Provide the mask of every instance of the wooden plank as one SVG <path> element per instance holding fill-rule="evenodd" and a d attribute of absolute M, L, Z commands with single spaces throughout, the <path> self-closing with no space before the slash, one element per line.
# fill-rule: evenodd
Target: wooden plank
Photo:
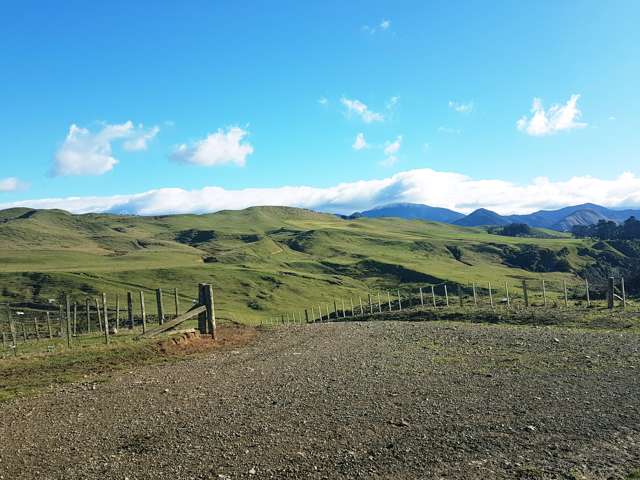
<path fill-rule="evenodd" d="M 135 338 L 149 338 L 157 335 L 173 328 L 190 319 L 203 313 L 207 313 L 207 307 L 203 305 L 200 305 L 193 308 L 187 312 L 179 316 L 173 320 L 165 322 L 164 324 L 153 329 L 148 330 L 144 333 Z"/>

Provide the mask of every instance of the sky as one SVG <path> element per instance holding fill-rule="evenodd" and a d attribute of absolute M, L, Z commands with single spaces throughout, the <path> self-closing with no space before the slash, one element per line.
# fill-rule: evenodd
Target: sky
<path fill-rule="evenodd" d="M 507 214 L 591 202 L 613 207 L 640 207 L 640 53 L 640 2 L 633 0 L 497 1 L 196 1 L 110 2 L 0 0 L 0 207 L 63 208 L 74 212 L 109 211 L 135 214 L 200 213 L 259 205 L 287 205 L 345 214 L 392 202 L 422 203 L 468 212 L 483 206 Z"/>

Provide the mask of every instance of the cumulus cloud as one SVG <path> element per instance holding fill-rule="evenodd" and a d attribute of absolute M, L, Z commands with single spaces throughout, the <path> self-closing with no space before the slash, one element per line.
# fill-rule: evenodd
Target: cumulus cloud
<path fill-rule="evenodd" d="M 366 123 L 380 122 L 384 120 L 384 116 L 380 113 L 375 112 L 369 109 L 367 105 L 360 101 L 356 99 L 350 99 L 342 97 L 340 101 L 347 109 L 347 114 L 350 115 L 354 114 L 357 115 Z"/>
<path fill-rule="evenodd" d="M 139 131 L 128 140 L 124 142 L 123 146 L 125 150 L 132 151 L 140 151 L 147 150 L 149 142 L 154 139 L 161 129 L 157 125 L 145 131 L 143 126 L 141 124 L 139 127 Z"/>
<path fill-rule="evenodd" d="M 177 146 L 171 155 L 172 160 L 195 165 L 208 166 L 213 166 L 229 164 L 234 164 L 240 166 L 244 166 L 248 155 L 252 154 L 254 150 L 251 144 L 247 142 L 243 143 L 243 139 L 248 135 L 248 132 L 239 127 L 228 127 L 225 131 L 221 129 L 214 133 L 209 134 L 206 138 L 196 141 L 190 145 L 184 144 Z"/>
<path fill-rule="evenodd" d="M 392 142 L 388 142 L 383 150 L 386 158 L 380 163 L 384 166 L 391 166 L 397 163 L 398 159 L 397 154 L 401 147 L 402 140 L 402 136 L 400 135 Z"/>
<path fill-rule="evenodd" d="M 142 150 L 146 149 L 149 141 L 158 134 L 159 128 L 155 126 L 147 132 L 142 124 L 136 128 L 130 120 L 122 124 L 104 124 L 98 132 L 94 133 L 88 129 L 72 124 L 64 141 L 54 156 L 54 164 L 52 172 L 54 176 L 91 175 L 101 175 L 111 171 L 118 162 L 112 153 L 112 144 L 117 141 L 125 141 L 124 148 L 129 151 Z"/>
<path fill-rule="evenodd" d="M 574 177 L 564 181 L 554 181 L 543 177 L 534 179 L 526 184 L 517 184 L 497 179 L 477 180 L 461 173 L 437 171 L 430 169 L 404 171 L 382 179 L 344 183 L 326 188 L 303 186 L 286 186 L 275 188 L 253 188 L 230 190 L 213 186 L 195 190 L 186 190 L 178 188 L 164 188 L 136 194 L 107 197 L 82 197 L 43 199 L 0 204 L 0 208 L 23 206 L 35 208 L 61 208 L 78 213 L 95 212 L 114 212 L 147 215 L 179 213 L 202 213 L 264 205 L 280 205 L 306 208 L 335 213 L 347 213 L 393 202 L 409 202 L 449 208 L 467 213 L 482 206 L 502 214 L 521 213 L 591 202 L 610 207 L 640 206 L 640 178 L 631 173 L 625 173 L 609 181 L 588 176 Z"/>
<path fill-rule="evenodd" d="M 327 106 L 328 104 L 328 99 L 326 97 L 322 97 L 318 99 L 318 103 L 322 106 Z"/>
<path fill-rule="evenodd" d="M 462 103 L 464 102 L 449 101 L 448 104 L 449 108 L 450 108 L 459 113 L 470 113 L 473 111 L 474 107 L 474 103 L 472 102 Z"/>
<path fill-rule="evenodd" d="M 369 146 L 366 141 L 363 133 L 358 133 L 352 146 L 353 150 L 361 150 L 369 147 Z"/>
<path fill-rule="evenodd" d="M 553 134 L 562 131 L 586 127 L 587 124 L 578 121 L 583 114 L 577 105 L 580 95 L 574 93 L 570 98 L 565 105 L 556 104 L 552 105 L 548 110 L 544 109 L 541 99 L 534 97 L 531 110 L 531 117 L 524 116 L 516 122 L 517 129 L 532 136 L 543 136 Z"/>
<path fill-rule="evenodd" d="M 26 188 L 26 184 L 17 178 L 15 177 L 7 177 L 9 178 L 0 179 L 0 192 L 11 192 L 20 190 Z"/>
<path fill-rule="evenodd" d="M 384 21 L 383 19 L 379 26 L 382 31 L 389 29 L 391 22 L 390 21 L 385 19 Z"/>

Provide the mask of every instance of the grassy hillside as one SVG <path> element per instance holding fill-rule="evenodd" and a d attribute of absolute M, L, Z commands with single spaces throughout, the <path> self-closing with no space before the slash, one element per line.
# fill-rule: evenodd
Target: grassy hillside
<path fill-rule="evenodd" d="M 239 321 L 252 321 L 284 311 L 298 310 L 321 301 L 366 295 L 366 291 L 390 288 L 416 289 L 419 285 L 478 282 L 485 286 L 489 280 L 500 289 L 508 279 L 515 291 L 521 279 L 539 280 L 543 275 L 556 291 L 564 280 L 577 289 L 583 284 L 575 274 L 594 264 L 593 242 L 560 236 L 553 238 L 516 238 L 494 235 L 481 228 L 465 228 L 445 224 L 395 219 L 345 219 L 300 209 L 280 207 L 258 207 L 240 211 L 227 211 L 214 214 L 142 217 L 95 214 L 75 215 L 55 210 L 10 209 L 0 212 L 0 302 L 43 302 L 69 291 L 79 302 L 86 296 L 105 291 L 112 297 L 130 290 L 161 287 L 167 291 L 178 287 L 183 305 L 191 304 L 199 282 L 210 282 L 214 285 L 220 316 Z M 527 266 L 533 252 L 546 252 L 542 257 L 551 258 L 551 272 L 543 273 Z M 562 265 L 555 269 L 555 259 L 563 259 Z M 153 298 L 148 294 L 149 308 L 153 311 Z"/>

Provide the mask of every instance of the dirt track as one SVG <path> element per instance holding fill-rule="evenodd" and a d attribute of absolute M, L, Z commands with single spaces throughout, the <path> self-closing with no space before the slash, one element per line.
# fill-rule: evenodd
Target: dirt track
<path fill-rule="evenodd" d="M 569 331 L 555 328 L 512 327 L 433 322 L 425 323 L 375 322 L 356 324 L 331 324 L 284 328 L 261 332 L 249 346 L 224 350 L 176 364 L 142 368 L 93 387 L 90 383 L 57 388 L 39 397 L 0 405 L 0 479 L 97 479 L 314 478 L 455 479 L 478 478 L 622 478 L 640 466 L 640 337 L 632 334 Z"/>

